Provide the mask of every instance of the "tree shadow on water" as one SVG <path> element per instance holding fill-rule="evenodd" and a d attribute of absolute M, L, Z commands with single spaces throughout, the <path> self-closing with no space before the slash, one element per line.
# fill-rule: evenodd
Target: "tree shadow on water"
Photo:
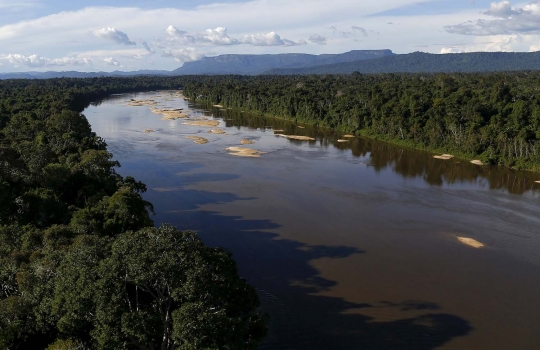
<path fill-rule="evenodd" d="M 162 184 L 168 191 L 149 191 L 147 198 L 155 204 L 157 214 L 156 221 L 170 223 L 182 230 L 190 229 L 198 232 L 203 241 L 212 246 L 220 246 L 232 251 L 242 277 L 246 278 L 259 292 L 262 310 L 270 315 L 269 332 L 259 349 L 380 349 L 404 349 L 427 350 L 437 348 L 454 338 L 468 334 L 472 329 L 468 322 L 460 317 L 439 312 L 439 305 L 430 301 L 414 300 L 399 302 L 381 301 L 375 305 L 350 302 L 338 297 L 319 295 L 335 286 L 336 282 L 324 277 L 311 263 L 320 258 L 341 259 L 366 253 L 354 247 L 313 245 L 284 238 L 278 234 L 282 226 L 270 220 L 246 220 L 239 216 L 224 215 L 214 211 L 201 210 L 200 205 L 237 202 L 242 206 L 257 198 L 242 198 L 233 193 L 195 190 L 183 187 L 189 183 L 203 181 L 226 181 L 236 177 L 229 175 L 205 175 L 201 177 L 184 177 L 180 186 L 174 186 L 172 180 Z M 393 320 L 380 321 L 360 313 L 364 310 L 374 310 L 378 308 L 392 309 Z M 361 292 L 354 298 L 361 299 Z M 369 286 L 370 281 L 366 279 L 365 284 Z M 415 315 L 411 318 L 411 309 Z"/>
<path fill-rule="evenodd" d="M 455 337 L 466 335 L 472 329 L 466 320 L 456 316 L 437 312 L 439 306 L 435 303 L 420 300 L 397 303 L 382 301 L 377 305 L 354 303 L 340 298 L 315 295 L 336 285 L 334 281 L 322 277 L 319 271 L 312 266 L 311 262 L 321 258 L 340 259 L 364 252 L 352 247 L 338 246 L 315 246 L 291 240 L 283 239 L 277 234 L 268 231 L 279 231 L 280 226 L 268 220 L 245 220 L 237 216 L 225 216 L 215 211 L 187 211 L 169 213 L 180 221 L 174 222 L 169 214 L 167 220 L 183 229 L 195 229 L 207 244 L 223 247 L 232 251 L 242 276 L 258 289 L 262 308 L 270 317 L 269 334 L 259 349 L 408 349 L 423 350 L 434 349 Z M 382 322 L 376 321 L 370 316 L 359 314 L 359 310 L 378 307 L 393 308 L 399 311 L 420 311 L 423 315 Z M 189 227 L 182 225 L 187 222 Z"/>

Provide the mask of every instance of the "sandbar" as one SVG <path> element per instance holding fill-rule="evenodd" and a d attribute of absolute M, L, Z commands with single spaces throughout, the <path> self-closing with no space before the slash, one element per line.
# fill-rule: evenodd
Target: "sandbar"
<path fill-rule="evenodd" d="M 152 114 L 153 113 L 162 115 L 164 120 L 174 120 L 182 118 L 186 118 L 190 116 L 190 114 L 185 112 L 180 109 L 163 109 L 155 108 L 151 107 Z"/>
<path fill-rule="evenodd" d="M 144 131 L 145 133 L 149 133 L 154 132 L 154 130 L 150 129 L 145 129 Z"/>
<path fill-rule="evenodd" d="M 194 140 L 194 143 L 199 144 L 205 144 L 209 142 L 207 139 L 201 137 L 195 136 L 186 136 L 185 138 L 187 139 Z"/>
<path fill-rule="evenodd" d="M 338 139 L 337 142 L 342 143 L 349 142 L 349 140 L 342 139 Z"/>
<path fill-rule="evenodd" d="M 351 134 L 347 134 L 342 136 L 345 138 L 355 138 L 355 136 Z"/>
<path fill-rule="evenodd" d="M 302 126 L 296 126 L 299 128 L 304 129 L 306 127 Z"/>
<path fill-rule="evenodd" d="M 215 104 L 216 105 L 212 105 L 214 106 L 212 107 L 223 108 L 223 106 L 219 104 Z"/>
<path fill-rule="evenodd" d="M 478 160 L 472 160 L 471 163 L 477 165 L 484 165 L 482 161 Z"/>
<path fill-rule="evenodd" d="M 242 144 L 253 144 L 253 141 L 247 139 L 243 139 L 239 142 Z"/>
<path fill-rule="evenodd" d="M 458 240 L 462 243 L 475 248 L 480 248 L 484 247 L 484 244 L 474 239 L 465 237 L 457 237 Z"/>
<path fill-rule="evenodd" d="M 217 134 L 225 134 L 225 131 L 221 129 L 211 129 L 213 130 L 209 130 L 208 133 Z"/>
<path fill-rule="evenodd" d="M 447 160 L 451 159 L 455 156 L 448 154 L 444 154 L 442 155 L 436 155 L 432 157 L 438 159 Z"/>
<path fill-rule="evenodd" d="M 290 139 L 305 141 L 315 141 L 315 139 L 311 137 L 306 136 L 290 135 L 278 134 L 274 134 L 277 136 L 281 136 Z"/>
<path fill-rule="evenodd" d="M 133 99 L 126 103 L 126 105 L 131 106 L 153 106 L 157 104 L 157 102 L 153 100 L 133 100 Z"/>
<path fill-rule="evenodd" d="M 277 129 L 272 131 L 276 132 L 284 132 L 284 130 L 280 129 Z"/>
<path fill-rule="evenodd" d="M 228 151 L 230 155 L 246 157 L 251 157 L 260 158 L 260 154 L 264 154 L 265 153 L 254 149 L 241 147 L 229 147 L 225 149 Z"/>
<path fill-rule="evenodd" d="M 540 185 L 540 179 L 539 181 L 535 181 L 535 183 L 539 183 Z"/>
<path fill-rule="evenodd" d="M 200 126 L 214 127 L 219 125 L 220 123 L 219 121 L 213 120 L 201 120 L 199 121 L 191 121 L 182 123 L 185 125 Z"/>

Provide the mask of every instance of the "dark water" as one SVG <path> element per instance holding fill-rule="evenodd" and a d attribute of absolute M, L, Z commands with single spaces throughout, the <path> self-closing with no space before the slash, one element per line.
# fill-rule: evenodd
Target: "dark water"
<path fill-rule="evenodd" d="M 428 153 L 410 150 L 359 138 L 343 144 L 335 141 L 342 136 L 308 127 L 302 128 L 289 122 L 250 116 L 245 113 L 214 109 L 203 111 L 180 99 L 173 99 L 162 93 L 118 96 L 84 111 L 96 133 L 106 139 L 110 150 L 121 163 L 120 173 L 134 176 L 148 185 L 147 199 L 155 204 L 155 221 L 172 223 L 182 229 L 195 229 L 206 243 L 229 248 L 238 262 L 241 275 L 259 290 L 263 307 L 271 315 L 271 329 L 261 349 L 540 349 L 540 183 L 540 175 L 494 167 L 481 167 L 456 159 L 447 161 L 435 159 Z M 129 107 L 124 104 L 131 98 L 150 98 L 159 100 L 162 107 L 190 109 L 194 116 L 213 115 L 220 118 L 225 135 L 207 134 L 211 128 L 183 125 L 183 120 L 165 121 L 145 107 Z M 239 145 L 240 139 L 251 139 L 255 144 L 246 146 L 266 152 L 259 158 L 244 158 L 228 155 L 224 148 Z M 316 141 L 296 141 L 273 135 L 275 129 L 284 129 L 283 133 L 314 136 Z M 485 248 L 477 249 L 461 244 L 456 236 L 471 237 L 485 244 Z M 184 136 L 195 134 L 208 139 L 208 144 L 198 145 Z"/>

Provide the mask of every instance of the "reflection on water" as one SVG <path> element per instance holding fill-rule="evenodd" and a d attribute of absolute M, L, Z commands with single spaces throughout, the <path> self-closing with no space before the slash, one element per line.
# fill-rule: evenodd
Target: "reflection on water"
<path fill-rule="evenodd" d="M 360 137 L 350 139 L 345 143 L 337 142 L 341 135 L 329 130 L 308 126 L 301 128 L 297 125 L 288 121 L 274 118 L 268 118 L 230 110 L 224 111 L 215 110 L 216 114 L 224 119 L 227 127 L 245 127 L 266 132 L 273 133 L 272 129 L 284 130 L 284 134 L 308 136 L 318 139 L 311 143 L 321 147 L 330 147 L 345 151 L 349 151 L 356 157 L 369 159 L 369 165 L 378 170 L 390 168 L 399 175 L 408 178 L 416 177 L 423 178 L 429 185 L 436 186 L 458 183 L 472 183 L 486 185 L 491 189 L 503 189 L 513 194 L 521 194 L 527 191 L 540 190 L 540 185 L 534 182 L 540 179 L 540 174 L 526 171 L 513 170 L 505 167 L 485 166 L 477 166 L 465 160 L 455 159 L 443 160 L 434 158 L 432 153 L 395 146 L 388 143 Z M 304 141 L 288 140 L 292 144 L 302 144 Z"/>

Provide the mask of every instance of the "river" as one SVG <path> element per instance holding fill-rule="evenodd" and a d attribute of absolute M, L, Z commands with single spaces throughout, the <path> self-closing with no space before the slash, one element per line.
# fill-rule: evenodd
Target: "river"
<path fill-rule="evenodd" d="M 122 165 L 117 172 L 144 181 L 150 190 L 143 196 L 155 205 L 155 224 L 170 223 L 181 229 L 195 230 L 208 245 L 224 247 L 232 251 L 241 275 L 257 288 L 263 309 L 270 315 L 270 331 L 260 349 L 540 349 L 540 183 L 540 174 L 474 165 L 459 159 L 434 159 L 431 154 L 361 138 L 352 138 L 347 142 L 336 142 L 344 136 L 276 119 L 259 117 L 217 107 L 207 110 L 166 91 L 115 96 L 90 106 L 84 112 L 95 132 L 106 140 L 109 150 Z M 155 107 L 188 110 L 192 119 L 208 118 L 221 122 L 217 127 L 185 125 L 186 119 L 164 120 L 147 106 L 128 106 L 130 100 L 154 99 Z M 265 153 L 258 158 L 236 157 L 224 150 L 232 146 L 249 147 Z M 473 238 L 486 246 L 477 249 L 461 243 L 456 237 Z M 275 134 L 311 136 L 315 141 L 292 140 Z M 197 144 L 186 136 L 205 137 L 210 143 Z M 210 134 L 208 130 L 221 128 L 226 134 Z M 251 145 L 239 145 L 242 139 L 253 141 Z"/>

